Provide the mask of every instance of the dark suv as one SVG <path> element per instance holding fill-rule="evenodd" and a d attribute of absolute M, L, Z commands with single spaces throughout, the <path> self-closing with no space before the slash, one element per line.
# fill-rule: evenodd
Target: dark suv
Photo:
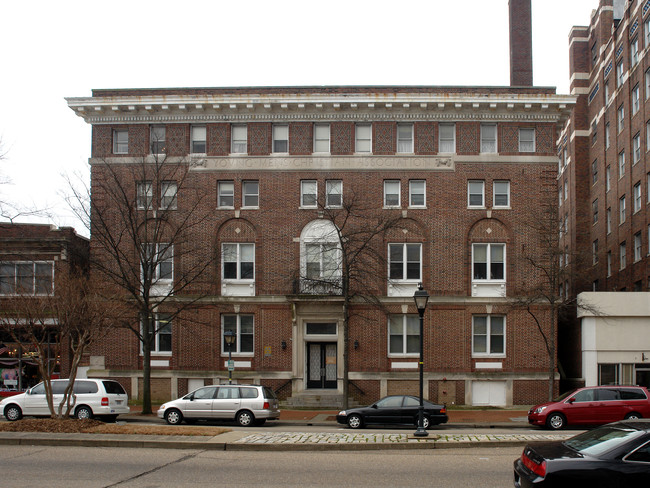
<path fill-rule="evenodd" d="M 528 413 L 528 420 L 530 424 L 542 426 L 554 430 L 561 429 L 570 424 L 596 425 L 608 423 L 624 419 L 639 418 L 650 418 L 650 395 L 646 387 L 630 386 L 599 386 L 582 388 L 568 392 L 552 402 L 549 402 L 534 406 Z"/>

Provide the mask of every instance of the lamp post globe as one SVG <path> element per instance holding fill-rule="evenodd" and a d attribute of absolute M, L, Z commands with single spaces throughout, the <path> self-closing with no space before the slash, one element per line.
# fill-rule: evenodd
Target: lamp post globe
<path fill-rule="evenodd" d="M 419 340 L 420 349 L 419 362 L 419 396 L 418 419 L 418 424 L 414 436 L 419 437 L 424 437 L 428 436 L 428 433 L 424 427 L 424 420 L 423 389 L 423 319 L 429 297 L 429 294 L 423 288 L 422 283 L 418 283 L 418 288 L 414 294 L 414 300 L 419 316 L 420 329 Z"/>

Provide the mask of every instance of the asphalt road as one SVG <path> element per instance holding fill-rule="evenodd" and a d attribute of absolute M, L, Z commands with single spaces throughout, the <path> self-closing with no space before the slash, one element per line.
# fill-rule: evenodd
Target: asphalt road
<path fill-rule="evenodd" d="M 480 487 L 485 488 L 512 486 L 512 461 L 521 454 L 521 448 L 485 448 L 403 451 L 336 452 L 248 452 L 99 448 L 83 448 L 0 446 L 0 459 L 5 472 L 0 479 L 0 486 L 13 487 L 17 486 L 107 488 L 111 487 L 138 488 L 214 486 L 271 488 L 278 487 L 419 487 L 426 486 L 452 488 Z"/>

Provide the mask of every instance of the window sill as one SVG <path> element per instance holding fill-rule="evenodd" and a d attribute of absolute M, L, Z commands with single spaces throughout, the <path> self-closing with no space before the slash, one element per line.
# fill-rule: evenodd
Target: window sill
<path fill-rule="evenodd" d="M 260 207 L 258 206 L 244 206 L 240 208 L 242 209 L 240 210 L 259 210 Z"/>
<path fill-rule="evenodd" d="M 403 207 L 399 206 L 383 206 L 383 209 L 400 209 Z"/>
<path fill-rule="evenodd" d="M 468 206 L 467 209 L 472 210 L 486 210 L 486 207 L 484 206 Z"/>
<path fill-rule="evenodd" d="M 219 206 L 218 205 L 217 210 L 233 210 L 236 208 L 233 206 Z"/>
<path fill-rule="evenodd" d="M 409 206 L 406 208 L 411 209 L 420 209 L 425 210 L 428 208 L 425 206 Z"/>
<path fill-rule="evenodd" d="M 419 358 L 419 353 L 388 353 L 388 358 L 400 359 L 409 358 Z"/>
<path fill-rule="evenodd" d="M 495 210 L 510 210 L 513 209 L 509 206 L 493 206 L 492 209 Z"/>
<path fill-rule="evenodd" d="M 506 354 L 499 354 L 479 353 L 472 353 L 472 359 L 504 359 L 506 358 Z"/>
<path fill-rule="evenodd" d="M 316 206 L 299 206 L 299 209 L 302 210 L 315 210 L 319 208 Z"/>

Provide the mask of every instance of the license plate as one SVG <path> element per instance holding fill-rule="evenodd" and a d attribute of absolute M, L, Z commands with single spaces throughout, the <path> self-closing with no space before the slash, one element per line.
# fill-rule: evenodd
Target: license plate
<path fill-rule="evenodd" d="M 115 402 L 117 405 L 121 405 L 123 401 L 121 400 L 115 400 Z"/>

